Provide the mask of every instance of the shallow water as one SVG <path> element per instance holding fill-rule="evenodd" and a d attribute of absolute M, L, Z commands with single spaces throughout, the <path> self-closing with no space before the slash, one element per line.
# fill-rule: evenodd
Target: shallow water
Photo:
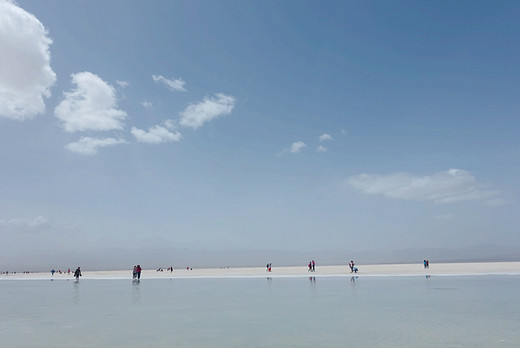
<path fill-rule="evenodd" d="M 81 280 L 77 283 L 65 280 L 0 280 L 0 335 L 3 347 L 308 347 L 520 347 L 520 301 L 517 295 L 520 285 L 520 276 L 409 276 L 405 277 L 325 277 L 202 279 L 143 279 L 138 283 L 131 280 Z"/>

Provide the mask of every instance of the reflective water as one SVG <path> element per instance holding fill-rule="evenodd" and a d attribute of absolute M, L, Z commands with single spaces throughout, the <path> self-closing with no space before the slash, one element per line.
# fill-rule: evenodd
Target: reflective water
<path fill-rule="evenodd" d="M 350 277 L 195 279 L 143 279 L 138 283 L 131 280 L 110 280 L 50 281 L 46 280 L 0 281 L 0 334 L 2 347 L 281 347 L 520 347 L 520 276 L 406 277 Z"/>

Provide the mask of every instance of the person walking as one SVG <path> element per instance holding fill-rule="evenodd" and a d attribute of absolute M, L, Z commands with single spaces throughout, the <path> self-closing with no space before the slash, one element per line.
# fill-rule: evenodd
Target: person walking
<path fill-rule="evenodd" d="M 74 274 L 74 278 L 75 277 L 77 281 L 79 281 L 79 277 L 82 276 L 81 272 L 80 267 L 78 267 L 75 272 Z"/>
<path fill-rule="evenodd" d="M 315 272 L 315 262 L 316 261 L 312 260 L 312 272 Z"/>

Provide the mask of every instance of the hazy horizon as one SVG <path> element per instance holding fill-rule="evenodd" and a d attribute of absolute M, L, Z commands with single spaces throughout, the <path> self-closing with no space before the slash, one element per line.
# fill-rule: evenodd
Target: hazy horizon
<path fill-rule="evenodd" d="M 310 257 L 337 262 L 351 257 L 414 260 L 427 250 L 445 250 L 437 255 L 444 258 L 517 257 L 520 244 L 518 204 L 520 168 L 520 86 L 519 1 L 468 1 L 446 2 L 402 1 L 137 1 L 0 0 L 0 157 L 2 161 L 0 201 L 0 268 L 70 262 L 109 268 L 141 263 L 173 262 L 216 265 L 228 256 L 233 264 L 255 264 L 268 257 L 295 264 Z"/>

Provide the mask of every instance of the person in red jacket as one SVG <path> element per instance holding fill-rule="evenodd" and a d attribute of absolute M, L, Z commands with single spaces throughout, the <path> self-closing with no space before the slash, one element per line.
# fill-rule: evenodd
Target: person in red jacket
<path fill-rule="evenodd" d="M 137 279 L 139 280 L 140 278 L 142 269 L 140 265 L 137 265 L 136 268 Z"/>

